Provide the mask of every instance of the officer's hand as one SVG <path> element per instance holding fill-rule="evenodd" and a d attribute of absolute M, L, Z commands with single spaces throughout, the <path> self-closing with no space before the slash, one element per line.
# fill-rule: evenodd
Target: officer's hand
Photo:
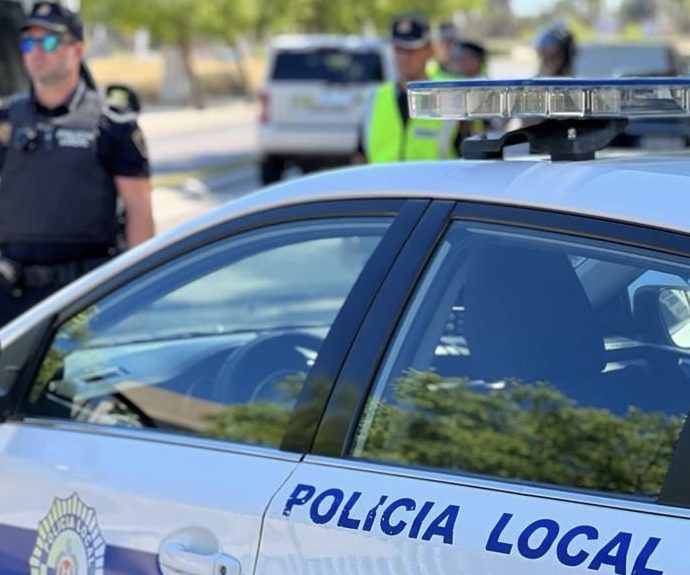
<path fill-rule="evenodd" d="M 367 162 L 366 156 L 362 153 L 361 152 L 357 152 L 352 156 L 351 160 L 351 164 L 355 165 L 366 164 Z"/>

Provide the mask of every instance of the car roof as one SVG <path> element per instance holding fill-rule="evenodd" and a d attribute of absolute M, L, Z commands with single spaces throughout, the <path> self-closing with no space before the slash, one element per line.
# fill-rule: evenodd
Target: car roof
<path fill-rule="evenodd" d="M 628 154 L 630 157 L 617 157 L 576 162 L 555 162 L 548 160 L 469 160 L 413 162 L 339 169 L 278 184 L 233 201 L 202 217 L 195 225 L 223 220 L 240 211 L 253 211 L 276 205 L 288 205 L 310 200 L 384 197 L 416 197 L 487 202 L 522 207 L 541 208 L 578 215 L 586 215 L 690 233 L 690 156 L 653 157 Z"/>

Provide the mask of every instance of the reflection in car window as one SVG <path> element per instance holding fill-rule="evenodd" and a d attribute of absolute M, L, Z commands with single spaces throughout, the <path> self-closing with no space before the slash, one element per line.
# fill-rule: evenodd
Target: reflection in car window
<path fill-rule="evenodd" d="M 360 422 L 352 453 L 356 457 L 380 461 L 651 498 L 659 494 L 679 432 L 690 405 L 690 354 L 674 343 L 664 318 L 669 278 L 688 287 L 689 262 L 623 246 L 544 233 L 517 231 L 497 226 L 455 224 L 450 230 L 420 286 L 398 332 Z M 648 283 L 657 271 L 664 280 L 659 286 Z M 646 273 L 647 282 L 636 290 L 629 288 Z"/>
<path fill-rule="evenodd" d="M 294 401 L 345 298 L 390 223 L 388 219 L 371 218 L 347 219 L 284 224 L 242 234 L 193 251 L 134 281 L 66 322 L 58 331 L 31 390 L 25 410 L 28 416 L 67 418 L 107 425 L 145 426 L 254 444 L 278 446 Z"/>

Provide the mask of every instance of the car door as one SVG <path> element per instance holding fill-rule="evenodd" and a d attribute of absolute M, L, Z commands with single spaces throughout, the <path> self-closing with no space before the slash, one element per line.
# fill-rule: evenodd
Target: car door
<path fill-rule="evenodd" d="M 271 498 L 292 472 L 311 440 L 327 394 L 362 317 L 404 241 L 429 202 L 364 200 L 331 202 L 269 210 L 196 235 L 136 265 L 97 290 L 40 321 L 3 350 L 0 365 L 3 375 L 3 413 L 11 413 L 0 426 L 0 571 L 4 574 L 212 574 L 253 573 L 263 514 Z"/>
<path fill-rule="evenodd" d="M 481 575 L 562 575 L 599 573 L 610 575 L 679 575 L 687 571 L 690 493 L 687 483 L 689 437 L 683 426 L 690 404 L 687 332 L 690 241 L 686 236 L 599 220 L 533 210 L 460 203 L 437 242 L 418 229 L 406 252 L 383 286 L 338 379 L 310 454 L 299 464 L 272 501 L 266 517 L 257 569 L 258 574 L 291 573 L 423 573 Z M 425 246 L 432 257 L 420 255 Z"/>

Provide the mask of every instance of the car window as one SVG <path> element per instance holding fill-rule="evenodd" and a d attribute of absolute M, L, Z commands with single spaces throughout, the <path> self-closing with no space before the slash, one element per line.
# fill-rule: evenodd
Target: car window
<path fill-rule="evenodd" d="M 607 45 L 585 45 L 578 48 L 574 63 L 574 75 L 582 77 L 598 77 L 648 75 L 675 75 L 679 73 L 677 65 L 670 47 L 662 45 Z"/>
<path fill-rule="evenodd" d="M 674 341 L 685 341 L 677 332 L 689 329 L 687 299 L 690 271 L 687 261 L 625 246 L 546 233 L 519 231 L 505 227 L 455 223 L 445 238 L 405 314 L 360 421 L 350 454 L 357 458 L 647 498 L 658 496 L 690 402 L 690 354 Z"/>
<path fill-rule="evenodd" d="M 383 66 L 381 53 L 374 51 L 358 51 L 354 52 L 336 48 L 321 48 L 312 50 L 281 51 L 276 56 L 271 79 L 281 81 L 322 81 L 334 83 L 351 83 L 378 82 L 383 81 Z"/>
<path fill-rule="evenodd" d="M 146 427 L 268 446 L 278 445 L 297 395 L 340 308 L 363 267 L 389 225 L 389 219 L 363 218 L 282 224 L 241 234 L 187 253 L 119 289 L 65 322 L 57 331 L 23 407 L 27 416 L 64 418 L 105 425 Z"/>

